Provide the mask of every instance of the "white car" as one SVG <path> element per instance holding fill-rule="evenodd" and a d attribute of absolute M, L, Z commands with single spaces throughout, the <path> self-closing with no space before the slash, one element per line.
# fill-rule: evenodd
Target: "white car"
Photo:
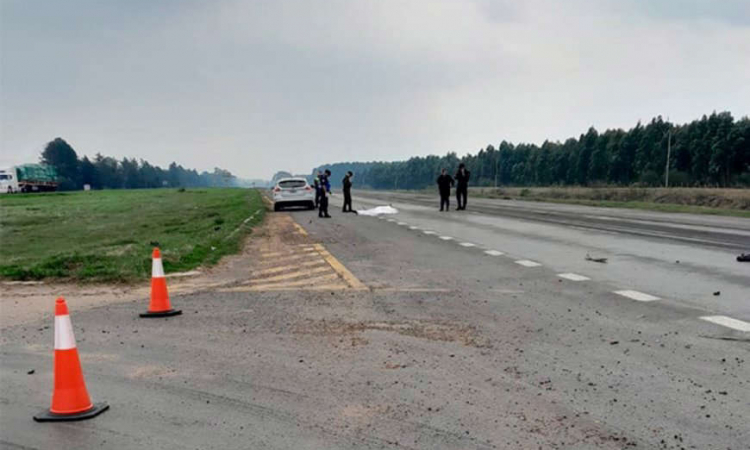
<path fill-rule="evenodd" d="M 309 209 L 315 209 L 315 193 L 314 188 L 310 186 L 305 178 L 296 177 L 294 178 L 284 178 L 279 180 L 273 190 L 274 210 L 279 211 L 283 208 L 289 206 L 303 206 Z"/>

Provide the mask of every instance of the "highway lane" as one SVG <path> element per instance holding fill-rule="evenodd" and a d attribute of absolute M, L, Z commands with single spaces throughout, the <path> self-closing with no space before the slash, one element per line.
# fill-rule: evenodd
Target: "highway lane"
<path fill-rule="evenodd" d="M 599 231 L 606 231 L 637 236 L 649 239 L 670 240 L 682 243 L 725 249 L 734 252 L 750 252 L 750 219 L 707 215 L 662 213 L 618 208 L 606 208 L 550 203 L 478 198 L 470 198 L 470 211 L 517 219 Z M 383 191 L 357 191 L 356 195 L 362 198 L 376 199 L 386 203 L 402 202 L 434 208 L 437 203 L 437 197 L 422 193 L 414 193 Z M 454 207 L 456 198 L 451 198 Z"/>
<path fill-rule="evenodd" d="M 485 416 L 506 417 L 509 413 L 549 426 L 544 411 L 555 410 L 557 417 L 585 417 L 611 431 L 617 448 L 698 448 L 741 448 L 750 441 L 749 332 L 702 320 L 709 311 L 666 298 L 647 301 L 630 291 L 646 294 L 635 278 L 630 284 L 614 285 L 591 270 L 583 271 L 566 263 L 574 259 L 570 254 L 551 265 L 532 250 L 530 236 L 496 229 L 495 218 L 451 215 L 411 208 L 406 204 L 393 203 L 403 209 L 399 214 L 377 218 L 335 214 L 333 219 L 306 221 L 303 213 L 294 213 L 315 239 L 320 239 L 374 292 L 390 293 L 390 297 L 376 297 L 374 308 L 390 313 L 393 321 L 412 316 L 463 324 L 475 330 L 483 350 L 470 356 L 459 351 L 467 377 L 460 387 L 498 405 L 482 413 L 486 403 L 471 395 L 465 398 L 467 422 L 483 423 Z M 546 442 L 540 448 L 597 448 L 603 444 L 570 440 L 566 444 Z M 432 370 L 420 363 L 420 352 L 407 357 L 417 365 L 416 378 L 429 377 Z M 582 266 L 606 271 L 613 266 L 582 261 Z M 505 403 L 510 391 L 521 395 L 522 400 Z M 502 426 L 494 433 L 484 429 L 478 435 L 502 436 Z M 739 395 L 728 402 L 729 391 Z M 731 368 L 725 364 L 732 359 L 736 365 Z M 508 445 L 499 448 L 528 448 Z M 504 384 L 517 381 L 515 388 Z M 404 299 L 404 291 L 413 293 Z"/>
<path fill-rule="evenodd" d="M 742 251 L 750 251 L 750 219 L 682 214 L 672 214 L 570 205 L 483 199 L 471 199 L 468 211 L 438 212 L 435 198 L 422 194 L 366 191 L 357 193 L 355 200 L 364 208 L 390 203 L 399 209 L 401 219 L 410 220 L 413 226 L 429 229 L 525 259 L 534 260 L 560 273 L 575 272 L 608 284 L 615 290 L 638 290 L 676 304 L 704 310 L 707 314 L 726 315 L 750 322 L 750 264 L 736 262 L 736 255 Z M 606 265 L 586 260 L 586 256 L 608 259 Z"/>
<path fill-rule="evenodd" d="M 147 299 L 82 308 L 76 298 L 68 298 L 87 385 L 94 401 L 107 401 L 112 409 L 91 421 L 63 424 L 35 424 L 30 417 L 50 403 L 53 332 L 49 312 L 35 322 L 4 324 L 0 338 L 0 445 L 10 448 L 224 449 L 229 448 L 310 449 L 513 449 L 524 448 L 609 449 L 651 448 L 743 449 L 750 440 L 750 333 L 703 320 L 707 310 L 668 299 L 643 302 L 613 292 L 631 289 L 653 294 L 634 283 L 615 286 L 592 271 L 561 270 L 533 252 L 530 221 L 519 224 L 520 231 L 498 230 L 495 218 L 480 214 L 457 216 L 403 206 L 401 214 L 383 219 L 343 214 L 332 208 L 333 219 L 318 219 L 313 212 L 270 213 L 263 228 L 255 232 L 243 254 L 235 257 L 230 271 L 241 278 L 186 295 L 173 295 L 171 304 L 184 310 L 184 315 L 159 321 L 138 319 Z M 611 265 L 584 263 L 605 273 Z M 579 281 L 570 275 L 584 275 L 591 279 Z M 461 232 L 472 228 L 471 241 Z"/>

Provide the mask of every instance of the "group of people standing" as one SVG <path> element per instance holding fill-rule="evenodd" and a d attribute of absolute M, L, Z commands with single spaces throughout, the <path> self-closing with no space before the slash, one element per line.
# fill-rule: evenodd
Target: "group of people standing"
<path fill-rule="evenodd" d="M 437 179 L 437 184 L 439 189 L 440 199 L 440 211 L 449 211 L 450 207 L 450 196 L 451 188 L 456 185 L 456 196 L 458 205 L 456 210 L 466 210 L 468 194 L 468 185 L 470 178 L 470 172 L 466 169 L 465 164 L 461 163 L 454 177 L 448 174 L 447 169 L 443 168 L 440 175 Z"/>
<path fill-rule="evenodd" d="M 318 218 L 331 218 L 328 210 L 329 202 L 329 198 L 331 194 L 331 187 L 329 179 L 331 175 L 331 171 L 327 169 L 324 171 L 318 171 L 318 175 L 314 178 L 315 198 L 315 206 L 318 210 Z M 348 171 L 342 181 L 342 189 L 344 196 L 344 202 L 342 210 L 343 213 L 351 212 L 357 214 L 357 211 L 352 209 L 352 198 L 351 194 L 353 173 L 352 171 Z"/>
<path fill-rule="evenodd" d="M 466 169 L 465 164 L 461 163 L 454 177 L 448 174 L 447 169 L 443 168 L 440 175 L 437 179 L 440 197 L 440 211 L 449 211 L 450 207 L 450 195 L 452 186 L 456 186 L 456 197 L 458 205 L 456 210 L 465 210 L 467 205 L 468 191 L 468 185 L 471 173 Z M 321 218 L 331 218 L 328 209 L 331 192 L 331 187 L 329 179 L 331 175 L 331 171 L 327 169 L 324 171 L 318 171 L 318 175 L 314 178 L 315 198 L 315 205 L 318 210 L 318 216 Z M 352 195 L 351 195 L 353 172 L 348 171 L 342 181 L 342 190 L 344 197 L 342 212 L 347 213 L 351 212 L 357 214 L 357 211 L 352 208 Z"/>

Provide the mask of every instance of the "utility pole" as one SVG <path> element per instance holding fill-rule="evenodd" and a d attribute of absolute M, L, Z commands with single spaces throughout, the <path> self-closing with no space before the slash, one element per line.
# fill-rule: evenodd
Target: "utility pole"
<path fill-rule="evenodd" d="M 665 174 L 665 187 L 668 188 L 669 186 L 669 175 L 670 165 L 671 143 L 671 127 L 668 131 L 668 150 L 666 163 Z"/>
<path fill-rule="evenodd" d="M 496 190 L 498 186 L 498 165 L 499 159 L 496 151 L 495 161 L 495 165 L 494 163 L 495 169 L 495 175 L 494 186 Z"/>

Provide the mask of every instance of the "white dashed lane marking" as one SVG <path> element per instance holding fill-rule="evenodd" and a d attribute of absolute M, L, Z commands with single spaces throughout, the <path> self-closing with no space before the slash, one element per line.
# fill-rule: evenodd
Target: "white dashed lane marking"
<path fill-rule="evenodd" d="M 573 273 L 562 273 L 557 275 L 560 277 L 573 281 L 585 281 L 590 280 L 590 278 L 582 275 L 580 275 Z"/>
<path fill-rule="evenodd" d="M 704 316 L 699 318 L 703 319 L 702 320 L 710 322 L 740 331 L 746 332 L 750 332 L 750 323 L 735 319 L 725 316 Z"/>
<path fill-rule="evenodd" d="M 637 291 L 631 290 L 621 290 L 619 291 L 614 291 L 614 293 L 637 301 L 647 302 L 652 301 L 660 300 L 660 298 L 655 296 Z"/>
<path fill-rule="evenodd" d="M 744 332 L 750 332 L 750 323 L 729 317 L 725 316 L 703 316 L 699 319 L 732 329 Z M 660 300 L 660 298 L 652 295 L 633 290 L 618 290 L 613 293 L 638 301 L 645 302 Z M 561 273 L 556 276 L 572 281 L 589 281 L 591 278 L 574 273 Z M 407 226 L 411 230 L 420 230 L 419 226 L 409 226 L 408 223 L 398 221 L 394 219 L 379 216 L 378 219 L 383 220 L 402 226 Z M 517 260 L 515 263 L 525 267 L 539 267 L 543 264 L 529 260 Z M 505 254 L 497 250 L 484 250 L 484 253 L 490 256 L 501 256 Z M 476 247 L 476 244 L 469 242 L 462 242 L 458 244 L 467 248 Z M 421 230 L 425 235 L 437 235 L 437 232 L 430 230 Z M 453 240 L 453 237 L 447 236 L 439 236 L 441 240 L 448 241 Z"/>
<path fill-rule="evenodd" d="M 538 267 L 542 265 L 542 264 L 529 260 L 516 260 L 515 263 L 525 267 Z"/>

